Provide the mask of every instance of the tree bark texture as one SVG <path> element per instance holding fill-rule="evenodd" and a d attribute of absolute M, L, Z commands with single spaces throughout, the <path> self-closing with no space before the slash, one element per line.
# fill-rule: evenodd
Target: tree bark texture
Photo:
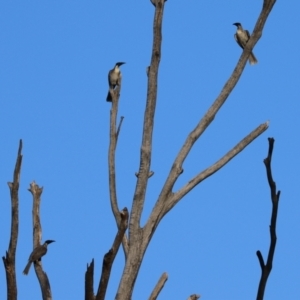
<path fill-rule="evenodd" d="M 18 238 L 19 220 L 19 198 L 18 194 L 20 182 L 20 177 L 22 161 L 22 140 L 20 140 L 18 152 L 14 171 L 13 178 L 13 182 L 7 182 L 10 190 L 11 202 L 11 217 L 12 215 L 11 224 L 11 230 L 9 246 L 8 251 L 6 251 L 6 256 L 2 257 L 5 269 L 6 274 L 7 288 L 7 300 L 17 300 L 17 285 L 16 278 L 15 261 L 17 242 Z"/>
<path fill-rule="evenodd" d="M 149 300 L 156 300 L 160 292 L 164 286 L 165 283 L 168 279 L 168 275 L 167 273 L 163 273 L 153 290 L 149 298 Z"/>

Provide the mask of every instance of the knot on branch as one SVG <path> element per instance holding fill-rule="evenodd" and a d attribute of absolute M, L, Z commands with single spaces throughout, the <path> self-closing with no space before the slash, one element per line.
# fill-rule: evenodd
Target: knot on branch
<path fill-rule="evenodd" d="M 148 174 L 148 178 L 152 177 L 154 175 L 154 171 L 150 171 Z M 140 175 L 140 173 L 136 172 L 135 175 L 138 179 Z"/>
<path fill-rule="evenodd" d="M 127 207 L 124 207 L 120 213 L 121 219 L 128 219 L 128 211 Z"/>

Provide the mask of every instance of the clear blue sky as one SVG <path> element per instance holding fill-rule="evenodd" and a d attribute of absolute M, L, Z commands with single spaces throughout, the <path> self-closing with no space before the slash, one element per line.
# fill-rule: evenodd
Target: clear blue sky
<path fill-rule="evenodd" d="M 19 139 L 24 139 L 23 160 L 20 191 L 20 227 L 17 254 L 17 276 L 19 300 L 40 299 L 40 288 L 32 269 L 27 278 L 22 272 L 32 248 L 32 196 L 27 190 L 33 180 L 44 187 L 41 210 L 43 239 L 55 239 L 42 263 L 49 276 L 54 299 L 84 299 L 84 273 L 88 262 L 95 258 L 95 291 L 99 280 L 103 256 L 111 246 L 116 230 L 109 203 L 107 169 L 109 118 L 110 104 L 105 101 L 107 90 L 107 73 L 117 61 L 125 61 L 119 115 L 125 117 L 120 135 L 117 153 L 117 172 L 119 205 L 130 209 L 136 178 L 133 174 L 138 170 L 142 124 L 146 95 L 146 69 L 150 61 L 154 9 L 150 1 L 29 1 L 0 1 L 0 99 L 1 103 L 0 134 L 1 148 L 0 191 L 1 231 L 0 248 L 2 257 L 8 247 L 11 214 L 9 190 L 6 182 L 11 181 Z M 260 62 L 254 66 L 247 65 L 239 83 L 214 121 L 192 150 L 176 187 L 180 187 L 194 175 L 218 159 L 259 124 L 269 120 L 270 128 L 237 157 L 216 174 L 199 185 L 172 210 L 161 223 L 147 251 L 135 288 L 134 299 L 147 299 L 160 275 L 167 271 L 169 278 L 159 299 L 186 299 L 191 293 L 200 293 L 205 300 L 228 299 L 255 299 L 261 270 L 255 252 L 260 248 L 265 259 L 268 250 L 271 201 L 263 161 L 267 154 L 269 136 L 276 139 L 273 160 L 273 174 L 281 193 L 277 230 L 278 240 L 273 268 L 267 287 L 265 299 L 296 299 L 300 293 L 299 277 L 300 259 L 299 155 L 300 151 L 299 132 L 299 27 L 299 1 L 292 0 L 287 3 L 279 0 L 270 15 L 261 38 L 253 51 Z M 187 136 L 217 96 L 241 55 L 241 50 L 234 40 L 235 22 L 240 22 L 251 32 L 261 9 L 262 1 L 170 1 L 166 2 L 163 28 L 163 41 L 151 168 L 156 174 L 150 179 L 143 219 L 147 217 L 156 200 L 174 158 Z M 125 261 L 121 250 L 115 262 L 106 299 L 113 300 Z M 6 299 L 5 272 L 0 271 L 0 299 Z"/>

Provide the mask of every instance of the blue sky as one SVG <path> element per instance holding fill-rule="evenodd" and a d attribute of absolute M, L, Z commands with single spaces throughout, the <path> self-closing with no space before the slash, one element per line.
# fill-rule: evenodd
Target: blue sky
<path fill-rule="evenodd" d="M 43 239 L 55 239 L 42 263 L 49 276 L 54 299 L 82 299 L 84 294 L 84 273 L 88 262 L 95 258 L 95 291 L 99 280 L 103 256 L 111 246 L 116 230 L 109 202 L 107 168 L 110 105 L 105 100 L 107 92 L 107 73 L 117 61 L 125 61 L 119 112 L 124 118 L 117 151 L 117 173 L 119 206 L 130 208 L 136 181 L 134 174 L 138 169 L 142 126 L 146 96 L 146 68 L 150 62 L 154 8 L 149 1 L 28 1 L 0 1 L 0 99 L 1 103 L 0 134 L 1 146 L 0 191 L 1 231 L 0 248 L 2 257 L 8 247 L 10 228 L 10 198 L 7 182 L 11 181 L 19 139 L 23 139 L 23 160 L 20 191 L 20 227 L 17 254 L 18 291 L 20 300 L 40 299 L 40 289 L 32 269 L 28 277 L 21 275 L 32 248 L 32 196 L 27 190 L 33 180 L 44 187 L 41 210 Z M 191 293 L 200 293 L 203 299 L 255 299 L 260 275 L 260 268 L 255 252 L 260 249 L 265 259 L 268 250 L 271 201 L 263 161 L 267 154 L 268 145 L 267 138 L 274 137 L 273 174 L 281 193 L 277 229 L 278 239 L 273 268 L 267 287 L 265 299 L 295 299 L 300 292 L 299 279 L 300 228 L 299 183 L 300 150 L 299 135 L 299 44 L 293 41 L 300 24 L 299 13 L 300 1 L 292 0 L 287 4 L 279 0 L 270 15 L 261 38 L 253 51 L 260 62 L 254 66 L 247 65 L 237 86 L 211 125 L 194 147 L 184 165 L 184 171 L 174 189 L 179 188 L 200 171 L 212 164 L 259 124 L 270 121 L 269 129 L 215 175 L 200 184 L 163 219 L 146 253 L 134 291 L 134 299 L 147 299 L 160 275 L 166 271 L 170 276 L 158 299 L 186 299 Z M 241 50 L 234 40 L 235 22 L 240 22 L 251 32 L 261 9 L 262 1 L 190 1 L 184 5 L 180 0 L 166 2 L 163 26 L 163 41 L 153 142 L 153 153 L 151 169 L 156 173 L 150 180 L 145 207 L 142 220 L 146 220 L 156 200 L 174 158 L 186 137 L 215 99 L 233 70 L 241 54 Z M 106 299 L 113 299 L 125 263 L 121 250 L 115 261 Z M 5 274 L 4 270 L 0 274 L 0 299 L 6 299 Z"/>

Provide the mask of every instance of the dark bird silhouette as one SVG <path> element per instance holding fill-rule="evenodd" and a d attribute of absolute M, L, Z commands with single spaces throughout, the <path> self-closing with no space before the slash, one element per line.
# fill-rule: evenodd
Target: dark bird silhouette
<path fill-rule="evenodd" d="M 122 78 L 122 75 L 119 67 L 124 64 L 126 63 L 124 62 L 117 62 L 112 70 L 109 71 L 108 76 L 109 89 L 106 101 L 111 102 L 112 102 L 112 98 L 111 94 L 112 90 L 114 90 L 117 85 L 119 86 Z"/>
<path fill-rule="evenodd" d="M 249 31 L 243 29 L 241 23 L 234 23 L 233 25 L 237 26 L 237 30 L 235 34 L 234 33 L 234 37 L 236 41 L 243 50 L 248 41 L 250 37 Z M 256 58 L 253 53 L 254 52 L 251 52 L 249 58 L 249 63 L 252 65 L 256 64 L 258 62 Z"/>
<path fill-rule="evenodd" d="M 51 243 L 56 241 L 52 240 L 46 240 L 44 244 L 42 245 L 37 246 L 32 252 L 29 257 L 28 262 L 23 272 L 23 274 L 27 275 L 30 269 L 32 263 L 41 259 L 41 257 L 45 255 L 47 252 L 47 245 Z"/>

